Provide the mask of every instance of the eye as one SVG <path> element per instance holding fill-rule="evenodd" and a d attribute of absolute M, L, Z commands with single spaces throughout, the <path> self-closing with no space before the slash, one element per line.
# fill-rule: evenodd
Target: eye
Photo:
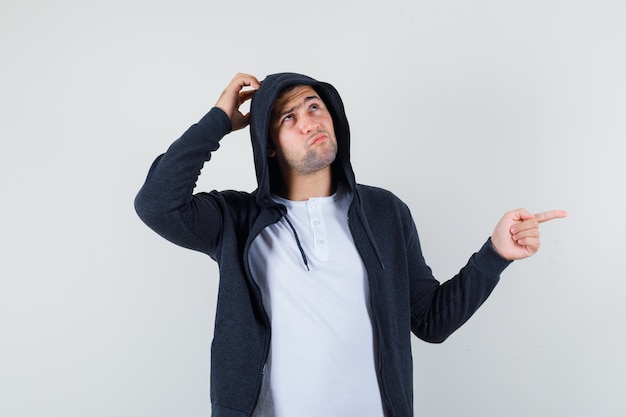
<path fill-rule="evenodd" d="M 282 120 L 283 122 L 287 122 L 293 120 L 293 114 L 289 114 L 285 116 Z"/>
<path fill-rule="evenodd" d="M 313 111 L 319 110 L 320 108 L 318 104 L 313 104 L 310 106 L 310 110 Z"/>

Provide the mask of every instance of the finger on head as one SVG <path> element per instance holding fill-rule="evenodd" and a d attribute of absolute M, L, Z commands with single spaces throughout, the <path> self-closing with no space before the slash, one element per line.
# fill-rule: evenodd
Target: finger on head
<path fill-rule="evenodd" d="M 235 79 L 239 85 L 244 86 L 249 86 L 255 89 L 261 88 L 260 87 L 260 83 L 256 77 L 252 75 L 248 74 L 240 73 L 235 78 Z"/>
<path fill-rule="evenodd" d="M 239 93 L 239 105 L 241 105 L 251 99 L 255 90 L 248 90 Z"/>

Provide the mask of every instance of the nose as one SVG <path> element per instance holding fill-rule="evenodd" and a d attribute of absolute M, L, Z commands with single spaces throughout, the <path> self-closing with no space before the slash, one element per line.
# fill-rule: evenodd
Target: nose
<path fill-rule="evenodd" d="M 309 116 L 307 116 L 301 119 L 301 121 L 302 129 L 303 133 L 309 133 L 318 129 L 319 125 L 317 121 L 313 118 Z"/>

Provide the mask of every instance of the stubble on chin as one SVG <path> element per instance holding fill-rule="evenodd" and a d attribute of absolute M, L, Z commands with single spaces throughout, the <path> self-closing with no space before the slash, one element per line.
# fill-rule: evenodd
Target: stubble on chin
<path fill-rule="evenodd" d="M 329 142 L 328 147 L 321 149 L 309 149 L 304 156 L 301 162 L 299 172 L 302 174 L 309 174 L 325 168 L 334 162 L 337 154 L 337 144 L 334 142 Z"/>

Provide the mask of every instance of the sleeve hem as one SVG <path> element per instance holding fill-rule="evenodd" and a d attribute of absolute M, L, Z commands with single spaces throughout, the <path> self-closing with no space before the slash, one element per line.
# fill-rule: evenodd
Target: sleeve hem
<path fill-rule="evenodd" d="M 490 237 L 475 255 L 474 259 L 477 266 L 487 274 L 494 277 L 498 277 L 512 262 L 504 258 L 496 251 L 491 242 Z"/>
<path fill-rule="evenodd" d="M 200 119 L 199 124 L 206 126 L 210 126 L 218 132 L 220 136 L 224 136 L 232 131 L 231 121 L 223 110 L 217 107 L 213 107 L 209 112 Z"/>

